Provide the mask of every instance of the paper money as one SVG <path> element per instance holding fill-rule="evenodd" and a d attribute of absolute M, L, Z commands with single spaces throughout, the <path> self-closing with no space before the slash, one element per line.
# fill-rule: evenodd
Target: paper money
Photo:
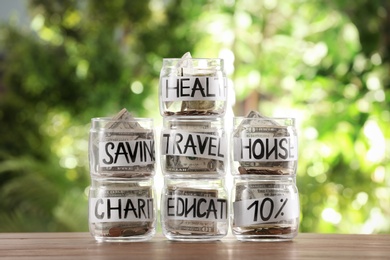
<path fill-rule="evenodd" d="M 199 173 L 218 174 L 219 172 L 224 173 L 224 163 L 221 161 L 213 159 L 207 159 L 195 157 L 181 156 L 177 156 L 167 155 L 166 158 L 165 171 L 168 173 Z"/>
<path fill-rule="evenodd" d="M 236 140 L 241 140 L 244 138 L 261 138 L 265 139 L 270 138 L 277 140 L 274 138 L 281 138 L 286 137 L 286 140 L 293 142 L 294 150 L 296 153 L 296 134 L 294 128 L 289 126 L 283 126 L 270 118 L 268 118 L 255 111 L 250 111 L 246 117 L 243 120 L 239 126 L 237 126 L 233 133 L 233 138 Z M 254 160 L 250 161 L 240 160 L 237 159 L 238 163 L 238 170 L 239 174 L 248 174 L 271 175 L 291 175 L 295 174 L 297 164 L 297 160 L 266 160 L 258 161 Z M 282 148 L 284 152 L 291 148 L 287 145 Z M 243 151 L 235 150 L 235 155 Z M 235 141 L 235 145 L 239 142 Z M 237 156 L 235 156 L 235 161 Z"/>
<path fill-rule="evenodd" d="M 186 136 L 186 134 L 193 136 L 197 134 L 202 134 L 206 135 L 205 139 L 202 142 L 205 151 L 209 151 L 209 145 L 212 145 L 207 141 L 211 138 L 220 138 L 224 138 L 223 134 L 220 129 L 211 126 L 211 122 L 193 121 L 195 122 L 187 121 L 171 121 L 166 128 L 171 130 L 163 131 L 162 146 L 163 156 L 165 156 L 163 163 L 164 172 L 169 173 L 202 173 L 213 174 L 224 173 L 225 169 L 225 164 L 223 158 L 219 158 L 215 159 L 207 157 L 206 155 L 202 156 L 191 156 L 173 155 L 165 152 L 167 146 L 172 145 L 172 138 L 165 137 L 165 134 L 170 136 L 176 133 L 181 133 L 180 136 Z M 223 141 L 213 143 L 213 148 L 219 148 L 218 144 Z M 226 152 L 224 148 L 221 148 L 220 151 L 224 156 Z"/>

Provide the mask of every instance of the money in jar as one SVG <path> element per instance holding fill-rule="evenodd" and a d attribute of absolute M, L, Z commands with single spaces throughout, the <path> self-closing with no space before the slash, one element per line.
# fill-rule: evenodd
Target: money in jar
<path fill-rule="evenodd" d="M 214 58 L 192 58 L 190 54 L 186 53 L 182 58 L 171 58 L 163 59 L 163 64 L 160 72 L 159 95 L 160 111 L 162 116 L 224 116 L 227 102 L 227 80 L 222 59 Z"/>
<path fill-rule="evenodd" d="M 227 194 L 223 177 L 195 179 L 189 178 L 171 178 L 165 177 L 164 187 L 162 192 L 161 205 L 161 220 L 163 233 L 169 240 L 194 241 L 200 241 L 219 240 L 227 234 L 228 230 L 228 205 Z"/>
<path fill-rule="evenodd" d="M 124 242 L 143 241 L 152 238 L 155 233 L 156 213 L 154 189 L 153 188 L 153 178 L 136 179 L 118 178 L 94 178 L 91 183 L 89 195 L 89 229 L 91 234 L 97 241 L 104 242 Z"/>
<path fill-rule="evenodd" d="M 160 148 L 161 154 L 161 162 L 162 170 L 164 175 L 176 175 L 200 177 L 203 175 L 225 175 L 227 156 L 227 143 L 223 123 L 223 119 L 219 117 L 210 118 L 198 117 L 187 117 L 181 116 L 179 117 L 164 117 L 163 122 L 164 127 L 161 133 L 161 144 Z"/>
<path fill-rule="evenodd" d="M 106 117 L 102 118 L 92 118 L 89 141 L 89 154 L 90 172 L 91 176 L 98 177 L 136 178 L 153 176 L 155 169 L 155 144 L 153 123 L 153 119 L 147 118 L 134 118 L 129 114 L 125 108 L 114 117 L 110 118 Z"/>
<path fill-rule="evenodd" d="M 232 233 L 238 240 L 247 241 L 283 241 L 293 239 L 298 233 L 300 210 L 299 197 L 297 188 L 295 184 L 295 177 L 291 176 L 264 176 L 260 178 L 250 175 L 244 176 L 235 176 L 231 198 L 232 205 L 231 207 Z"/>
<path fill-rule="evenodd" d="M 296 175 L 298 156 L 298 146 L 297 133 L 295 127 L 295 120 L 292 118 L 271 118 L 265 117 L 255 111 L 251 111 L 246 117 L 235 117 L 233 120 L 234 127 L 232 135 L 232 154 L 231 158 L 232 164 L 232 175 L 244 175 L 248 174 L 261 175 Z"/>

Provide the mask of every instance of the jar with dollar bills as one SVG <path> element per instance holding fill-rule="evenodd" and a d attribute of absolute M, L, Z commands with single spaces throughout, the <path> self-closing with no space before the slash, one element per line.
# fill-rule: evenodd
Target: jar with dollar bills
<path fill-rule="evenodd" d="M 89 227 L 91 235 L 98 241 L 105 242 L 122 242 L 143 241 L 151 238 L 155 233 L 156 213 L 154 189 L 153 188 L 153 178 L 136 179 L 132 178 L 93 178 L 91 183 L 89 197 Z"/>
<path fill-rule="evenodd" d="M 246 241 L 283 241 L 293 239 L 298 233 L 300 210 L 299 197 L 294 176 L 264 176 L 260 178 L 252 175 L 235 176 L 231 198 L 232 208 L 231 206 L 232 231 L 233 235 L 239 240 Z"/>
<path fill-rule="evenodd" d="M 194 241 L 203 241 L 216 240 L 220 239 L 226 235 L 228 231 L 228 205 L 227 194 L 224 179 L 223 177 L 195 179 L 191 178 L 183 178 L 165 177 L 164 187 L 162 192 L 161 205 L 161 220 L 163 233 L 169 240 Z"/>
<path fill-rule="evenodd" d="M 125 113 L 121 113 L 113 118 L 93 118 L 91 124 L 89 144 L 89 159 L 91 176 L 98 177 L 109 177 L 132 178 L 150 177 L 154 175 L 155 169 L 155 145 L 154 136 L 153 119 L 147 118 L 134 118 Z"/>
<path fill-rule="evenodd" d="M 153 178 L 155 170 L 155 150 L 153 120 L 148 118 L 135 118 L 124 108 L 112 118 L 92 118 L 89 140 L 89 156 L 91 183 L 89 195 L 89 227 L 91 235 L 98 241 L 112 241 L 116 242 L 129 241 L 141 241 L 149 239 L 155 234 L 156 211 L 153 184 Z"/>
<path fill-rule="evenodd" d="M 227 142 L 224 129 L 223 119 L 219 117 L 210 118 L 198 117 L 182 117 L 165 117 L 163 123 L 164 127 L 161 133 L 161 161 L 162 171 L 164 175 L 177 175 L 189 177 L 202 177 L 202 175 L 224 175 L 226 170 L 227 152 Z"/>
<path fill-rule="evenodd" d="M 259 113 L 253 111 L 246 117 L 235 117 L 233 120 L 234 127 L 232 137 L 232 152 L 231 157 L 232 175 L 296 175 L 298 155 L 298 146 L 297 135 L 295 127 L 295 120 L 292 118 L 268 118 L 260 115 Z"/>
<path fill-rule="evenodd" d="M 160 105 L 160 111 L 162 116 L 200 116 L 222 116 L 225 114 L 227 101 L 227 82 L 226 75 L 224 68 L 223 60 L 216 58 L 192 58 L 189 54 L 179 58 L 173 58 L 163 59 L 163 63 L 160 75 L 159 91 Z"/>

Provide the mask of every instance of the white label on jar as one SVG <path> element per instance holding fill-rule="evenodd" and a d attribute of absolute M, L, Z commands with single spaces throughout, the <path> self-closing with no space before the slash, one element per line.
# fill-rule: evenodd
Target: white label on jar
<path fill-rule="evenodd" d="M 99 142 L 99 165 L 102 167 L 126 166 L 137 165 L 146 165 L 154 163 L 155 161 L 154 140 L 146 139 L 147 140 L 138 139 L 140 140 L 124 141 L 117 141 Z"/>
<path fill-rule="evenodd" d="M 263 197 L 255 199 L 237 201 L 233 203 L 234 216 L 234 220 L 235 226 L 246 226 L 255 224 L 259 224 L 277 222 L 285 220 L 290 220 L 299 217 L 299 203 L 298 196 L 291 194 L 292 195 L 277 196 L 267 197 Z"/>
<path fill-rule="evenodd" d="M 153 200 L 152 198 L 142 197 L 107 197 L 103 198 L 89 198 L 89 218 L 90 222 L 96 223 L 101 222 L 128 222 L 149 221 L 153 221 L 154 217 Z"/>
<path fill-rule="evenodd" d="M 224 160 L 226 153 L 226 138 L 207 134 L 192 133 L 180 131 L 162 131 L 162 143 L 161 148 L 162 155 L 174 155 L 192 157 L 196 157 L 213 159 L 218 160 Z"/>
<path fill-rule="evenodd" d="M 163 102 L 168 101 L 184 101 L 207 100 L 211 101 L 222 100 L 226 100 L 226 90 L 224 82 L 224 77 L 180 77 L 173 76 L 169 77 L 162 77 L 160 82 L 161 94 L 161 98 Z"/>
<path fill-rule="evenodd" d="M 234 161 L 246 162 L 251 161 L 293 161 L 297 160 L 297 141 L 296 137 L 274 137 L 258 138 L 252 137 L 250 138 L 234 138 Z"/>
<path fill-rule="evenodd" d="M 227 199 L 211 198 L 196 196 L 167 196 L 164 204 L 165 210 L 165 218 L 173 220 L 192 220 L 215 221 L 227 221 Z"/>

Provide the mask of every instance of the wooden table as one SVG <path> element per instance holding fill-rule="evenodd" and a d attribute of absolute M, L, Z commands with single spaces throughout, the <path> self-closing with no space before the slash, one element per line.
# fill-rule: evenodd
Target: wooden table
<path fill-rule="evenodd" d="M 214 242 L 176 242 L 168 240 L 160 234 L 156 235 L 152 240 L 145 242 L 123 243 L 98 243 L 87 233 L 0 233 L 0 259 L 95 259 L 184 259 L 188 260 L 193 259 L 222 259 L 226 260 L 233 259 L 245 260 L 250 259 L 361 259 L 369 260 L 374 259 L 390 259 L 390 235 L 355 235 L 333 234 L 312 234 L 306 233 L 300 234 L 291 242 L 239 242 L 234 237 L 230 236 Z"/>

